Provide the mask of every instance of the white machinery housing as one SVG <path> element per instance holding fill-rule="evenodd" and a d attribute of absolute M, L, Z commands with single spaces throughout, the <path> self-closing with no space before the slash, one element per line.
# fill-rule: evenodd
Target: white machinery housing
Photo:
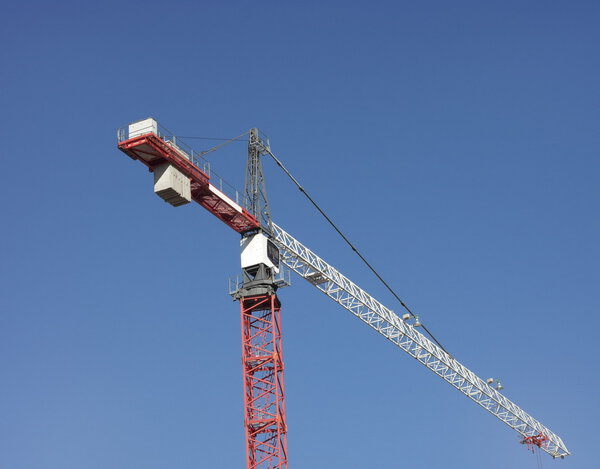
<path fill-rule="evenodd" d="M 244 269 L 262 264 L 264 264 L 271 269 L 275 273 L 279 273 L 279 250 L 275 244 L 264 234 L 260 232 L 250 236 L 241 239 L 241 267 Z"/>
<path fill-rule="evenodd" d="M 176 168 L 168 163 L 166 163 L 154 168 L 154 192 L 158 195 L 165 201 L 174 206 L 178 206 L 186 204 L 191 201 L 191 187 L 189 178 L 187 177 Z"/>
<path fill-rule="evenodd" d="M 149 118 L 142 120 L 129 124 L 128 129 L 128 138 L 131 138 L 149 133 L 153 133 L 158 135 L 158 126 L 157 121 L 152 118 Z"/>

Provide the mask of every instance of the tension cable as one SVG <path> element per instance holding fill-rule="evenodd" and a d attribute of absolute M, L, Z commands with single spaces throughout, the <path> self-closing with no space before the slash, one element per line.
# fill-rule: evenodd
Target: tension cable
<path fill-rule="evenodd" d="M 413 318 L 418 318 L 408 306 L 374 268 L 341 230 L 317 203 L 283 164 L 273 153 L 268 147 L 263 147 L 264 151 L 270 155 L 278 166 L 280 167 L 296 186 L 327 221 L 341 237 L 352 250 L 363 262 L 380 281 L 394 297 L 398 300 L 401 305 Z M 424 330 L 435 343 L 445 352 L 452 357 L 452 356 L 442 345 L 428 329 L 425 325 L 420 323 Z"/>

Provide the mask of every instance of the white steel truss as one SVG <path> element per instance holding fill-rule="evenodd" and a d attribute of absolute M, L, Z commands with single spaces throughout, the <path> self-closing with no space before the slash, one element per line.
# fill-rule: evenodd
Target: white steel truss
<path fill-rule="evenodd" d="M 284 264 L 311 283 L 328 296 L 461 392 L 526 438 L 540 434 L 545 435 L 548 439 L 539 447 L 555 458 L 571 454 L 559 437 L 456 360 L 417 330 L 371 296 L 273 222 L 270 230 L 274 241 L 281 250 L 281 259 Z"/>

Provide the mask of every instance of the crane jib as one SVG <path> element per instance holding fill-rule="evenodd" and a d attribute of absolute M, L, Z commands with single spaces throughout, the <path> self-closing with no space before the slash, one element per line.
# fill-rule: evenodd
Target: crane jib
<path fill-rule="evenodd" d="M 541 434 L 548 438 L 538 447 L 554 457 L 563 457 L 571 454 L 560 438 L 467 368 L 458 362 L 442 349 L 396 315 L 393 311 L 386 307 L 274 223 L 272 223 L 271 232 L 274 241 L 280 249 L 282 262 L 325 294 L 443 379 L 475 402 L 522 435 L 524 439 Z M 314 278 L 321 279 L 315 283 Z"/>

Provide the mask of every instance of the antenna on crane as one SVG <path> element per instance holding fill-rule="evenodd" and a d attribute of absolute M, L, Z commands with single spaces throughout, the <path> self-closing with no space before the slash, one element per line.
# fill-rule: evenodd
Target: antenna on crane
<path fill-rule="evenodd" d="M 269 153 L 269 143 L 267 138 L 264 141 L 258 128 L 253 128 L 249 130 L 248 147 L 248 153 L 245 182 L 246 209 L 258 220 L 260 224 L 266 227 L 270 227 L 271 223 L 270 209 L 269 208 L 265 182 L 262 167 L 261 156 Z"/>

